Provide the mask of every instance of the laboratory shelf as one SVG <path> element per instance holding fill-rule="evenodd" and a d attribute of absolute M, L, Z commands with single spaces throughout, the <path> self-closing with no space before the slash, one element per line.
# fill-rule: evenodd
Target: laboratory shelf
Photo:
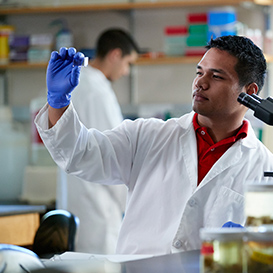
<path fill-rule="evenodd" d="M 42 69 L 47 67 L 47 63 L 37 63 L 19 62 L 12 62 L 7 64 L 1 65 L 0 64 L 0 68 L 1 70 L 14 69 L 38 69 L 42 68 Z"/>
<path fill-rule="evenodd" d="M 193 64 L 198 63 L 198 62 L 201 58 L 201 56 L 192 57 L 180 56 L 174 57 L 176 56 L 171 56 L 173 57 L 162 57 L 154 58 L 140 57 L 134 65 L 138 66 L 153 65 L 163 65 L 182 64 Z M 0 65 L 0 70 L 19 69 L 43 69 L 47 67 L 47 63 L 37 63 L 19 62 L 15 62 L 13 63 L 6 64 L 4 65 Z"/>
<path fill-rule="evenodd" d="M 247 4 L 266 5 L 273 5 L 273 0 L 221 0 L 223 1 L 215 0 L 181 0 L 179 1 L 171 1 L 135 2 L 122 3 L 102 4 L 87 4 L 71 5 L 37 6 L 23 6 L 18 5 L 14 6 L 6 6 L 6 8 L 3 4 L 0 10 L 0 15 L 24 14 L 39 13 L 63 13 L 82 12 L 110 10 L 124 10 L 147 9 L 164 8 L 183 7 L 206 6 L 210 6 L 239 5 L 247 3 Z"/>
<path fill-rule="evenodd" d="M 152 58 L 142 57 L 138 58 L 137 63 L 136 61 L 135 65 L 159 65 L 178 64 L 191 64 L 198 63 L 201 58 L 201 56 L 187 57 L 189 56 L 166 56 L 164 57 Z"/>
<path fill-rule="evenodd" d="M 196 63 L 200 60 L 201 56 L 194 57 L 178 56 L 174 56 L 170 57 L 166 56 L 166 57 L 151 58 L 145 57 L 140 57 L 135 64 L 136 65 L 155 65 L 174 64 L 189 64 Z M 24 69 L 28 68 L 31 69 L 36 68 L 34 69 L 42 68 L 40 69 L 46 68 L 47 64 L 48 63 L 38 63 L 18 62 L 13 62 L 4 65 L 0 65 L 0 69 L 4 70 L 11 69 Z"/>
<path fill-rule="evenodd" d="M 153 58 L 143 57 L 139 57 L 137 61 L 134 65 L 139 66 L 158 65 L 162 65 L 183 64 L 197 64 L 203 56 L 165 56 L 163 57 Z M 13 63 L 6 64 L 4 65 L 0 65 L 0 70 L 17 69 L 44 69 L 47 67 L 47 63 L 37 63 L 19 62 L 15 62 Z M 273 56 L 269 55 L 265 55 L 266 59 L 268 63 L 273 63 Z"/>

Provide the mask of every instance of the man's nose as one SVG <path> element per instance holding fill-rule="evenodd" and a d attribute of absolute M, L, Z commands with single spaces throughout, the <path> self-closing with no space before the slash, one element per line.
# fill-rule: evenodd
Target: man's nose
<path fill-rule="evenodd" d="M 208 89 L 209 85 L 209 83 L 208 79 L 206 75 L 201 75 L 203 76 L 200 76 L 197 78 L 195 83 L 196 87 L 200 88 L 204 90 Z"/>

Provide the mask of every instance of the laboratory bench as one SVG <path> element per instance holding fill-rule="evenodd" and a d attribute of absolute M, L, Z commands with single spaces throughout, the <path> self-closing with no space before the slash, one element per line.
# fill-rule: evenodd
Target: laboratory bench
<path fill-rule="evenodd" d="M 37 273 L 49 272 L 54 273 L 66 272 L 67 273 L 122 273 L 200 273 L 200 250 L 192 250 L 194 251 L 189 251 L 172 254 L 162 255 L 158 256 L 146 255 L 99 255 L 83 253 L 66 253 L 54 256 L 51 260 L 44 261 L 45 269 L 43 270 L 38 270 Z M 36 273 L 36 271 L 32 272 Z"/>
<path fill-rule="evenodd" d="M 28 246 L 32 245 L 34 238 L 36 232 L 40 224 L 40 215 L 46 212 L 46 206 L 42 205 L 23 205 L 19 204 L 13 205 L 8 205 L 0 205 L 0 244 L 10 244 L 22 246 Z"/>
<path fill-rule="evenodd" d="M 160 256 L 153 257 L 151 258 L 134 261 L 129 261 L 122 264 L 122 272 L 129 273 L 139 273 L 141 272 L 150 273 L 200 273 L 200 250 L 194 250 L 192 251 L 188 251 L 179 253 Z"/>

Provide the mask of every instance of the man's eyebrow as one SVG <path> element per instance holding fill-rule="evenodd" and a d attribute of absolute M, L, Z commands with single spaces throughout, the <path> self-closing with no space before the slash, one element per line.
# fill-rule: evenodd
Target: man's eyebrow
<path fill-rule="evenodd" d="M 213 73 L 214 72 L 222 74 L 227 74 L 224 70 L 220 69 L 212 69 L 214 68 L 210 69 Z"/>
<path fill-rule="evenodd" d="M 210 70 L 210 71 L 222 74 L 228 74 L 224 71 L 225 70 L 212 68 L 208 70 Z M 197 69 L 202 69 L 202 66 L 198 65 L 197 64 Z"/>

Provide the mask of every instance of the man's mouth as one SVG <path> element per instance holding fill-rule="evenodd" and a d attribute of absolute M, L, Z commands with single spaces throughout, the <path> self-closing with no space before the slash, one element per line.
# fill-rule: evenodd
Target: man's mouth
<path fill-rule="evenodd" d="M 196 101 L 204 101 L 209 99 L 203 95 L 202 94 L 198 92 L 194 92 L 193 95 L 193 99 Z"/>

